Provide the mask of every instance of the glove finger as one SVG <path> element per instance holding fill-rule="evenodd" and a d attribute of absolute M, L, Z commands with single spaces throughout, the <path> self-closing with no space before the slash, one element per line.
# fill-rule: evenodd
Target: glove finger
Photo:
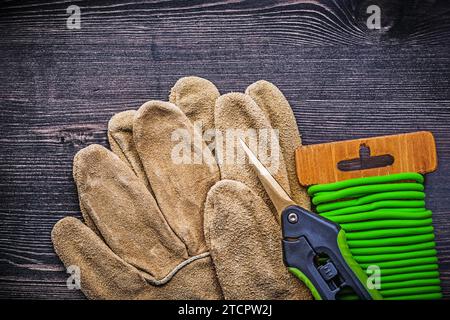
<path fill-rule="evenodd" d="M 266 205 L 262 199 L 246 186 L 238 181 L 222 180 L 213 187 L 208 194 L 205 210 L 205 235 L 211 254 L 219 281 L 226 299 L 311 299 L 310 294 L 306 287 L 291 275 L 283 264 L 280 228 L 270 209 Z"/>
<path fill-rule="evenodd" d="M 112 152 L 99 145 L 92 145 L 78 152 L 74 159 L 74 178 L 77 185 L 80 203 L 84 216 L 89 218 L 105 242 L 117 255 L 130 264 L 156 278 L 164 277 L 178 264 L 188 257 L 185 246 L 172 231 L 162 215 L 154 199 L 132 170 Z"/>
<path fill-rule="evenodd" d="M 115 114 L 110 120 L 108 124 L 108 138 L 111 150 L 130 166 L 134 172 L 148 188 L 151 191 L 146 175 L 134 143 L 133 136 L 133 123 L 136 112 L 135 110 L 129 110 Z"/>
<path fill-rule="evenodd" d="M 216 279 L 210 256 L 203 257 L 183 266 L 180 270 L 161 285 L 157 286 L 150 284 L 161 282 L 154 279 L 146 273 L 141 272 L 123 260 L 112 251 L 96 234 L 77 219 L 70 217 L 61 220 L 55 225 L 52 231 L 52 240 L 56 252 L 66 267 L 75 266 L 79 268 L 80 284 L 81 289 L 86 296 L 91 299 L 218 299 L 222 297 L 218 283 Z"/>
<path fill-rule="evenodd" d="M 180 78 L 170 91 L 169 101 L 178 106 L 192 123 L 199 122 L 202 124 L 202 133 L 209 129 L 213 129 L 214 125 L 214 107 L 216 99 L 221 95 L 214 84 L 208 80 L 194 76 Z"/>
<path fill-rule="evenodd" d="M 207 192 L 219 178 L 219 171 L 214 158 L 198 132 L 194 131 L 193 125 L 183 112 L 175 104 L 159 101 L 149 101 L 140 108 L 136 115 L 133 126 L 135 144 L 157 202 L 164 216 L 172 229 L 185 244 L 190 255 L 195 255 L 206 251 L 203 230 L 203 207 Z M 180 148 L 183 155 L 180 159 Z"/>
<path fill-rule="evenodd" d="M 305 188 L 300 185 L 296 174 L 295 155 L 295 150 L 301 146 L 301 138 L 295 118 L 291 108 L 287 100 L 281 91 L 276 86 L 269 82 L 262 80 L 254 83 L 247 88 L 245 92 L 251 97 L 266 114 L 273 128 L 279 130 L 279 134 L 280 148 L 284 158 L 292 197 L 295 202 L 304 207 L 310 208 L 310 201 Z"/>
<path fill-rule="evenodd" d="M 274 177 L 287 192 L 290 192 L 285 165 L 282 153 L 279 150 L 279 145 L 277 139 L 264 140 L 264 133 L 271 133 L 272 129 L 269 120 L 259 106 L 254 102 L 250 96 L 240 93 L 230 93 L 221 96 L 216 102 L 215 117 L 216 128 L 226 136 L 231 134 L 231 129 L 237 129 L 250 134 L 251 132 L 255 133 L 258 141 L 258 151 L 252 143 L 248 143 L 249 148 L 256 154 L 261 162 L 267 167 Z M 228 138 L 224 138 L 224 150 L 221 161 L 219 161 L 222 179 L 227 179 L 240 181 L 246 185 L 265 201 L 268 206 L 272 208 L 274 207 L 252 166 L 246 160 L 243 164 L 236 156 L 236 159 L 229 159 L 230 145 Z M 243 151 L 239 144 L 234 144 L 237 145 L 236 154 L 242 153 Z M 262 157 L 266 153 L 270 153 L 270 157 Z"/>
<path fill-rule="evenodd" d="M 73 266 L 79 268 L 80 282 L 81 289 L 86 296 L 91 299 L 136 299 L 142 294 L 143 290 L 147 284 L 144 278 L 130 265 L 126 263 L 109 248 L 104 243 L 93 231 L 77 219 L 71 217 L 67 217 L 57 222 L 52 231 L 52 241 L 56 252 L 66 267 Z"/>

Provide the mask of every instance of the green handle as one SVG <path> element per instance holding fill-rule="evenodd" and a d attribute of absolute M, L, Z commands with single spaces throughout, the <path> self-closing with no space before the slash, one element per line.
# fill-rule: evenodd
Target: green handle
<path fill-rule="evenodd" d="M 353 259 L 346 241 L 345 231 L 341 229 L 338 234 L 338 240 L 337 238 L 338 247 L 342 256 L 349 267 L 353 272 L 360 282 L 366 289 L 374 300 L 380 300 L 384 298 L 381 295 L 377 290 L 373 289 L 369 289 L 367 285 L 368 281 L 368 277 L 355 260 Z M 310 280 L 303 272 L 296 268 L 291 267 L 287 269 L 305 284 L 311 292 L 313 296 L 316 300 L 322 300 L 322 298 L 312 282 Z M 341 298 L 346 299 L 347 294 Z"/>
<path fill-rule="evenodd" d="M 383 298 L 381 294 L 375 289 L 371 289 L 367 287 L 368 282 L 368 278 L 366 274 L 362 269 L 358 263 L 353 258 L 347 243 L 345 232 L 342 228 L 339 232 L 337 241 L 339 249 L 347 264 L 352 270 L 361 283 L 367 290 L 371 296 L 373 300 L 382 300 Z"/>
<path fill-rule="evenodd" d="M 314 298 L 314 299 L 318 300 L 322 300 L 322 299 L 319 293 L 307 276 L 298 269 L 296 268 L 291 267 L 287 269 L 303 282 L 308 288 L 311 292 Z"/>

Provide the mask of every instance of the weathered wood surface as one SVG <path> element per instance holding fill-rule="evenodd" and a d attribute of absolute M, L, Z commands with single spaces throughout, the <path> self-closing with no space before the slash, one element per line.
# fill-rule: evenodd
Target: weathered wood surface
<path fill-rule="evenodd" d="M 108 119 L 116 112 L 137 107 L 149 99 L 166 99 L 170 87 L 180 76 L 197 75 L 214 81 L 222 93 L 244 90 L 247 85 L 259 79 L 271 80 L 285 93 L 293 107 L 306 144 L 430 129 L 435 135 L 439 158 L 439 170 L 427 177 L 428 208 L 433 209 L 444 293 L 450 298 L 450 175 L 450 3 L 444 0 L 408 1 L 197 1 L 129 1 L 119 4 L 115 1 L 2 1 L 0 14 L 0 298 L 83 298 L 81 292 L 66 289 L 64 269 L 52 249 L 50 231 L 55 222 L 65 216 L 79 216 L 76 193 L 71 176 L 71 160 L 77 150 L 91 143 L 107 144 L 105 132 Z M 368 30 L 365 24 L 367 6 L 374 3 L 382 8 L 382 30 Z M 81 30 L 66 29 L 66 9 L 71 3 L 81 7 Z"/>

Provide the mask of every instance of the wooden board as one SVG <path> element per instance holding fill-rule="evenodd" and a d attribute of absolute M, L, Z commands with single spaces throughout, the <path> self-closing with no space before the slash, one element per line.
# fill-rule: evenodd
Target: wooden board
<path fill-rule="evenodd" d="M 107 121 L 114 113 L 138 106 L 149 99 L 167 99 L 169 89 L 181 75 L 198 75 L 213 81 L 222 93 L 242 91 L 255 80 L 265 79 L 275 83 L 284 93 L 292 105 L 305 145 L 429 129 L 434 134 L 439 158 L 439 170 L 426 176 L 427 208 L 432 209 L 443 290 L 446 297 L 450 296 L 450 106 L 450 2 L 434 0 L 420 1 L 266 1 L 128 1 L 121 3 L 112 0 L 56 1 L 22 1 L 2 1 L 0 7 L 0 298 L 31 299 L 81 299 L 84 295 L 66 287 L 67 274 L 53 250 L 50 233 L 55 222 L 66 216 L 80 217 L 76 191 L 72 178 L 72 158 L 77 151 L 93 142 L 107 146 L 106 132 Z M 368 31 L 364 23 L 368 3 L 391 9 L 383 17 L 385 29 Z M 66 8 L 75 3 L 81 7 L 81 30 L 67 30 L 66 25 Z"/>
<path fill-rule="evenodd" d="M 431 132 L 422 131 L 411 133 L 359 139 L 303 146 L 296 150 L 296 165 L 297 175 L 301 184 L 305 186 L 329 183 L 355 178 L 377 176 L 406 172 L 415 172 L 423 174 L 435 171 L 437 166 L 437 157 L 434 137 Z M 361 156 L 360 151 L 362 147 L 368 150 L 369 154 Z M 391 161 L 385 162 L 386 158 Z"/>

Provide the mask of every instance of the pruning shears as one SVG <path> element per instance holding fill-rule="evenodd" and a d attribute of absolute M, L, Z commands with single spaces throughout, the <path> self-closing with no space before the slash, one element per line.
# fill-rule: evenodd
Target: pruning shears
<path fill-rule="evenodd" d="M 383 299 L 377 290 L 368 288 L 368 279 L 365 273 L 353 258 L 348 247 L 344 230 L 337 224 L 329 220 L 303 208 L 294 202 L 287 193 L 244 142 L 240 139 L 241 145 L 247 155 L 268 195 L 277 211 L 281 214 L 283 258 L 288 270 L 301 280 L 311 291 L 316 300 L 335 300 L 343 294 L 348 293 L 352 294 L 363 300 Z"/>

